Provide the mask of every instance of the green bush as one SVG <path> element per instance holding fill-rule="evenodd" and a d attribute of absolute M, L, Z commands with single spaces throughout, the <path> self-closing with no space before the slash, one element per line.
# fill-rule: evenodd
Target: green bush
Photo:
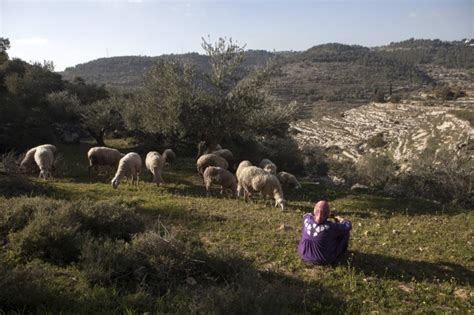
<path fill-rule="evenodd" d="M 382 188 L 394 175 L 395 165 L 391 159 L 385 154 L 381 154 L 371 153 L 372 154 L 367 154 L 361 157 L 356 164 L 357 176 L 359 180 L 364 184 L 378 188 Z"/>
<path fill-rule="evenodd" d="M 93 202 L 87 200 L 73 203 L 65 201 L 57 201 L 45 198 L 14 198 L 7 201 L 0 206 L 0 235 L 1 239 L 11 251 L 15 257 L 25 260 L 37 258 L 57 264 L 66 264 L 77 260 L 83 243 L 91 237 L 130 240 L 133 234 L 144 231 L 144 222 L 134 209 L 118 201 L 105 201 Z"/>
<path fill-rule="evenodd" d="M 445 86 L 442 86 L 435 89 L 435 95 L 438 99 L 445 100 L 456 100 L 457 98 L 466 96 L 466 92 L 460 89 L 461 88 Z"/>
<path fill-rule="evenodd" d="M 385 93 L 381 91 L 378 91 L 373 95 L 372 100 L 374 102 L 381 103 L 385 103 Z"/>
<path fill-rule="evenodd" d="M 80 231 L 90 232 L 92 235 L 106 237 L 116 239 L 130 240 L 132 235 L 144 231 L 144 221 L 137 215 L 135 210 L 123 203 L 106 201 L 100 201 L 96 202 L 89 202 L 80 207 L 81 214 L 80 221 Z"/>
<path fill-rule="evenodd" d="M 23 229 L 10 233 L 8 237 L 8 247 L 14 254 L 17 257 L 28 260 L 37 258 L 57 264 L 66 264 L 75 261 L 80 253 L 80 241 L 78 233 L 79 227 L 78 213 L 71 211 L 66 204 L 65 207 L 61 207 L 52 212 L 44 208 L 40 208 L 35 212 L 33 217 Z"/>
<path fill-rule="evenodd" d="M 369 148 L 373 148 L 373 149 L 385 146 L 387 143 L 384 139 L 384 135 L 382 132 L 370 137 L 367 141 L 367 145 Z"/>

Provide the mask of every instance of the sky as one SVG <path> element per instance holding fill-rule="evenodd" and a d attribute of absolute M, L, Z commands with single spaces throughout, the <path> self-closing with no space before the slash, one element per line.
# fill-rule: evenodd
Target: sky
<path fill-rule="evenodd" d="M 347 0 L 306 1 L 298 0 L 235 0 L 207 1 L 203 0 L 173 1 L 147 0 L 48 0 L 0 0 L 0 37 L 10 38 L 11 48 L 8 52 L 10 57 L 17 57 L 30 62 L 47 60 L 53 61 L 58 71 L 70 66 L 108 56 L 141 55 L 153 56 L 172 53 L 201 52 L 202 37 L 210 37 L 212 42 L 220 37 L 231 37 L 241 45 L 246 44 L 246 49 L 263 49 L 272 51 L 305 50 L 315 45 L 331 42 L 362 45 L 371 47 L 411 38 L 422 38 L 448 40 L 457 40 L 473 37 L 474 13 L 473 0 L 369 0 L 365 1 Z"/>

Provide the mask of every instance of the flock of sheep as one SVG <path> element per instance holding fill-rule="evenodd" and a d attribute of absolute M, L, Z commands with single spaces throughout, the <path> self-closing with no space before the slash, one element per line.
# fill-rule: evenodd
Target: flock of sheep
<path fill-rule="evenodd" d="M 287 172 L 277 172 L 277 167 L 270 159 L 263 159 L 257 167 L 247 160 L 241 161 L 236 170 L 235 175 L 228 170 L 230 165 L 234 160 L 233 152 L 218 145 L 213 148 L 205 147 L 202 141 L 198 146 L 198 153 L 196 165 L 198 173 L 202 176 L 208 196 L 210 195 L 212 185 L 220 186 L 222 195 L 226 194 L 235 197 L 243 196 L 247 202 L 253 194 L 259 193 L 265 198 L 275 199 L 275 207 L 280 207 L 284 211 L 286 203 L 281 185 L 298 189 L 302 187 L 294 175 Z M 101 166 L 107 166 L 116 168 L 116 172 L 111 182 L 112 188 L 117 188 L 121 181 L 126 177 L 132 185 L 139 185 L 139 174 L 142 167 L 142 160 L 139 154 L 134 152 L 124 154 L 115 149 L 106 147 L 92 147 L 87 154 L 89 162 L 88 172 Z M 27 170 L 37 166 L 40 171 L 39 176 L 45 178 L 51 177 L 54 170 L 54 161 L 57 148 L 50 144 L 44 144 L 28 150 L 20 165 L 20 169 Z M 176 154 L 170 149 L 166 149 L 162 154 L 153 150 L 147 154 L 145 160 L 146 169 L 154 176 L 152 182 L 158 185 L 163 184 L 162 174 L 164 165 L 171 162 L 176 158 Z"/>

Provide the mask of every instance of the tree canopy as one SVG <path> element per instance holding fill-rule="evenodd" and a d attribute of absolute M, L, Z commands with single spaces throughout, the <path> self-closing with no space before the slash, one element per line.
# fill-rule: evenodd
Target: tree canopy
<path fill-rule="evenodd" d="M 242 66 L 244 59 L 244 47 L 239 46 L 230 39 L 221 38 L 213 44 L 203 39 L 202 46 L 210 60 L 211 70 L 208 74 L 197 74 L 192 65 L 176 61 L 161 60 L 153 66 L 146 76 L 143 90 L 135 103 L 135 108 L 139 117 L 134 115 L 133 120 L 135 124 L 139 122 L 147 132 L 160 134 L 195 140 L 203 140 L 209 143 L 217 143 L 227 136 L 232 136 L 244 132 L 270 136 L 286 134 L 289 124 L 296 116 L 297 107 L 293 104 L 277 104 L 262 87 L 275 66 L 271 64 L 248 75 Z"/>

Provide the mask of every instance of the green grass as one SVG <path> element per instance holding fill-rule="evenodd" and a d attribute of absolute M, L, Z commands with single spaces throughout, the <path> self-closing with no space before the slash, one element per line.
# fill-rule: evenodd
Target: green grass
<path fill-rule="evenodd" d="M 137 207 L 140 214 L 145 217 L 148 230 L 162 224 L 177 239 L 193 247 L 199 248 L 223 262 L 231 255 L 240 261 L 237 277 L 223 277 L 225 281 L 199 279 L 197 285 L 180 283 L 166 291 L 152 295 L 153 304 L 146 303 L 141 290 L 122 292 L 117 286 L 97 286 L 89 283 L 79 265 L 57 266 L 45 265 L 44 284 L 52 293 L 63 289 L 71 293 L 60 310 L 65 313 L 131 313 L 149 311 L 180 313 L 198 312 L 203 313 L 319 313 L 472 313 L 474 270 L 474 257 L 472 249 L 474 221 L 471 210 L 450 208 L 433 202 L 415 199 L 397 199 L 371 195 L 355 195 L 349 191 L 303 182 L 303 189 L 298 192 L 288 192 L 289 209 L 285 212 L 264 205 L 262 199 L 248 205 L 245 201 L 216 197 L 207 198 L 201 179 L 197 174 L 192 159 L 180 159 L 164 171 L 165 185 L 158 187 L 151 183 L 148 175 L 143 169 L 140 188 L 128 187 L 124 182 L 114 191 L 110 185 L 110 176 L 87 175 L 85 152 L 91 144 L 60 147 L 68 166 L 63 177 L 46 182 L 31 176 L 28 181 L 32 187 L 42 187 L 28 192 L 15 186 L 9 196 L 26 196 L 41 195 L 73 202 L 81 200 L 122 200 Z M 314 202 L 327 197 L 333 209 L 352 220 L 353 226 L 348 254 L 332 266 L 311 267 L 301 262 L 296 250 L 301 231 L 302 215 L 311 210 Z M 48 308 L 48 305 L 38 304 L 35 312 L 57 312 L 59 308 Z M 115 141 L 115 145 L 127 152 L 133 148 L 127 142 Z M 1 174 L 0 183 L 7 183 L 10 179 Z M 278 228 L 283 224 L 290 226 L 286 231 Z M 32 268 L 29 262 L 25 268 Z"/>

